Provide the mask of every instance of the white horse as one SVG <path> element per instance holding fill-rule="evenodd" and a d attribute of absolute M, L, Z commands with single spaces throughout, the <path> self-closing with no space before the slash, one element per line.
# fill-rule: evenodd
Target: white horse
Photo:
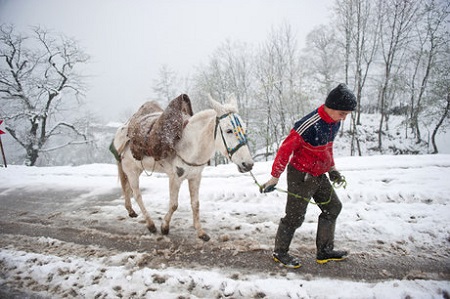
<path fill-rule="evenodd" d="M 166 173 L 169 179 L 170 199 L 169 209 L 163 220 L 161 227 L 162 234 L 168 234 L 171 219 L 178 206 L 178 197 L 181 184 L 184 180 L 188 179 L 193 217 L 193 224 L 200 239 L 208 242 L 210 238 L 201 227 L 199 213 L 199 189 L 203 170 L 216 151 L 221 153 L 238 166 L 239 171 L 243 173 L 251 170 L 254 163 L 247 145 L 247 138 L 245 134 L 245 128 L 238 114 L 237 101 L 233 98 L 223 105 L 214 100 L 210 96 L 210 102 L 212 109 L 201 111 L 192 116 L 183 130 L 182 137 L 176 145 L 176 157 L 155 161 L 153 157 L 146 156 L 140 161 L 134 159 L 129 144 L 129 139 L 127 135 L 127 123 L 117 130 L 113 143 L 118 161 L 119 176 L 125 201 L 125 206 L 130 217 L 138 217 L 132 207 L 130 199 L 132 194 L 145 218 L 147 227 L 151 233 L 156 233 L 155 225 L 144 205 L 139 187 L 139 177 L 143 171 Z"/>

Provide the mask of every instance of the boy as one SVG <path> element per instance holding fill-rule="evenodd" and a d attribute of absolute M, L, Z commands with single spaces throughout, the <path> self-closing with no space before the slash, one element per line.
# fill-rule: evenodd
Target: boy
<path fill-rule="evenodd" d="M 334 236 L 336 220 L 341 210 L 342 205 L 325 173 L 328 173 L 331 181 L 339 183 L 344 180 L 335 167 L 332 148 L 334 139 L 338 132 L 341 120 L 345 120 L 346 116 L 355 110 L 357 103 L 354 95 L 345 84 L 340 84 L 329 93 L 324 104 L 295 123 L 294 127 L 281 145 L 274 160 L 271 173 L 272 178 L 262 185 L 261 192 L 270 192 L 274 190 L 281 174 L 287 166 L 287 180 L 288 192 L 285 215 L 280 221 L 275 240 L 275 246 L 273 254 L 273 259 L 287 267 L 292 268 L 300 267 L 299 259 L 289 254 L 289 247 L 296 229 L 300 227 L 304 220 L 307 206 L 311 197 L 313 198 L 322 212 L 319 217 L 316 240 L 317 256 L 317 262 L 321 264 L 334 260 L 342 260 L 348 255 L 348 251 L 340 251 L 334 250 Z"/>

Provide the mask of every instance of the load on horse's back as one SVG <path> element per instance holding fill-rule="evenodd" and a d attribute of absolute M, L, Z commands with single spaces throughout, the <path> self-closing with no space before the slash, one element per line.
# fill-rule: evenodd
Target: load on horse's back
<path fill-rule="evenodd" d="M 193 115 L 190 99 L 187 95 L 183 94 L 170 102 L 167 108 L 163 110 L 156 102 L 146 102 L 123 126 L 119 127 L 110 148 L 117 160 L 119 175 L 126 208 L 130 217 L 137 216 L 131 205 L 131 195 L 135 198 L 146 221 L 147 227 L 152 233 L 156 232 L 156 227 L 144 205 L 139 187 L 139 177 L 144 170 L 165 173 L 169 176 L 170 205 L 161 225 L 161 231 L 164 235 L 169 233 L 169 227 L 172 216 L 178 206 L 178 196 L 181 184 L 184 180 L 188 180 L 194 226 L 197 231 L 198 237 L 206 241 L 210 239 L 201 226 L 199 216 L 199 190 L 202 172 L 204 168 L 216 151 L 221 153 L 238 166 L 239 172 L 247 172 L 251 170 L 254 163 L 248 148 L 244 125 L 239 115 L 236 101 L 232 98 L 227 104 L 221 104 L 209 97 L 212 109 L 204 110 Z"/>
<path fill-rule="evenodd" d="M 128 126 L 128 130 L 127 134 L 130 139 L 130 145 L 134 158 L 140 161 L 145 155 L 154 157 L 156 161 L 171 157 L 175 154 L 175 145 L 181 139 L 183 129 L 188 120 L 193 114 L 190 100 L 187 95 L 183 94 L 170 102 L 167 108 L 164 110 L 155 102 L 148 102 L 141 106 L 139 110 L 131 117 Z"/>

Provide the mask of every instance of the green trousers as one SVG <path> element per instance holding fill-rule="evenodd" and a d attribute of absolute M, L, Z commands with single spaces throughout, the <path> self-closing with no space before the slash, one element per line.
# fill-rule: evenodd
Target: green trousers
<path fill-rule="evenodd" d="M 334 246 L 334 237 L 336 220 L 342 208 L 342 205 L 335 192 L 327 176 L 324 174 L 317 177 L 299 171 L 290 165 L 287 166 L 287 184 L 289 192 L 302 197 L 302 199 L 288 194 L 284 217 L 280 221 L 275 240 L 275 245 L 274 252 L 279 253 L 287 253 L 296 229 L 300 227 L 304 221 L 309 199 L 313 198 L 317 205 L 321 210 L 321 214 L 319 215 L 316 242 L 317 252 L 327 252 L 333 250 Z M 322 204 L 328 201 L 329 203 L 321 205 Z"/>

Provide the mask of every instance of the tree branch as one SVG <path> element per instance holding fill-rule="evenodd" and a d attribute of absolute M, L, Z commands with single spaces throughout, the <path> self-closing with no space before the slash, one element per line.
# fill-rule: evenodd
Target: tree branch
<path fill-rule="evenodd" d="M 53 151 L 66 147 L 70 145 L 76 145 L 87 144 L 90 142 L 87 140 L 83 140 L 85 141 L 71 141 L 67 142 L 67 143 L 52 147 L 53 148 L 42 149 L 41 152 L 49 152 Z"/>
<path fill-rule="evenodd" d="M 84 140 L 87 140 L 87 136 L 83 133 L 82 133 L 73 125 L 68 123 L 62 122 L 61 122 L 56 125 L 49 131 L 46 134 L 48 137 L 53 135 L 58 128 L 62 127 L 66 127 L 70 129 L 78 135 L 84 138 Z"/>

